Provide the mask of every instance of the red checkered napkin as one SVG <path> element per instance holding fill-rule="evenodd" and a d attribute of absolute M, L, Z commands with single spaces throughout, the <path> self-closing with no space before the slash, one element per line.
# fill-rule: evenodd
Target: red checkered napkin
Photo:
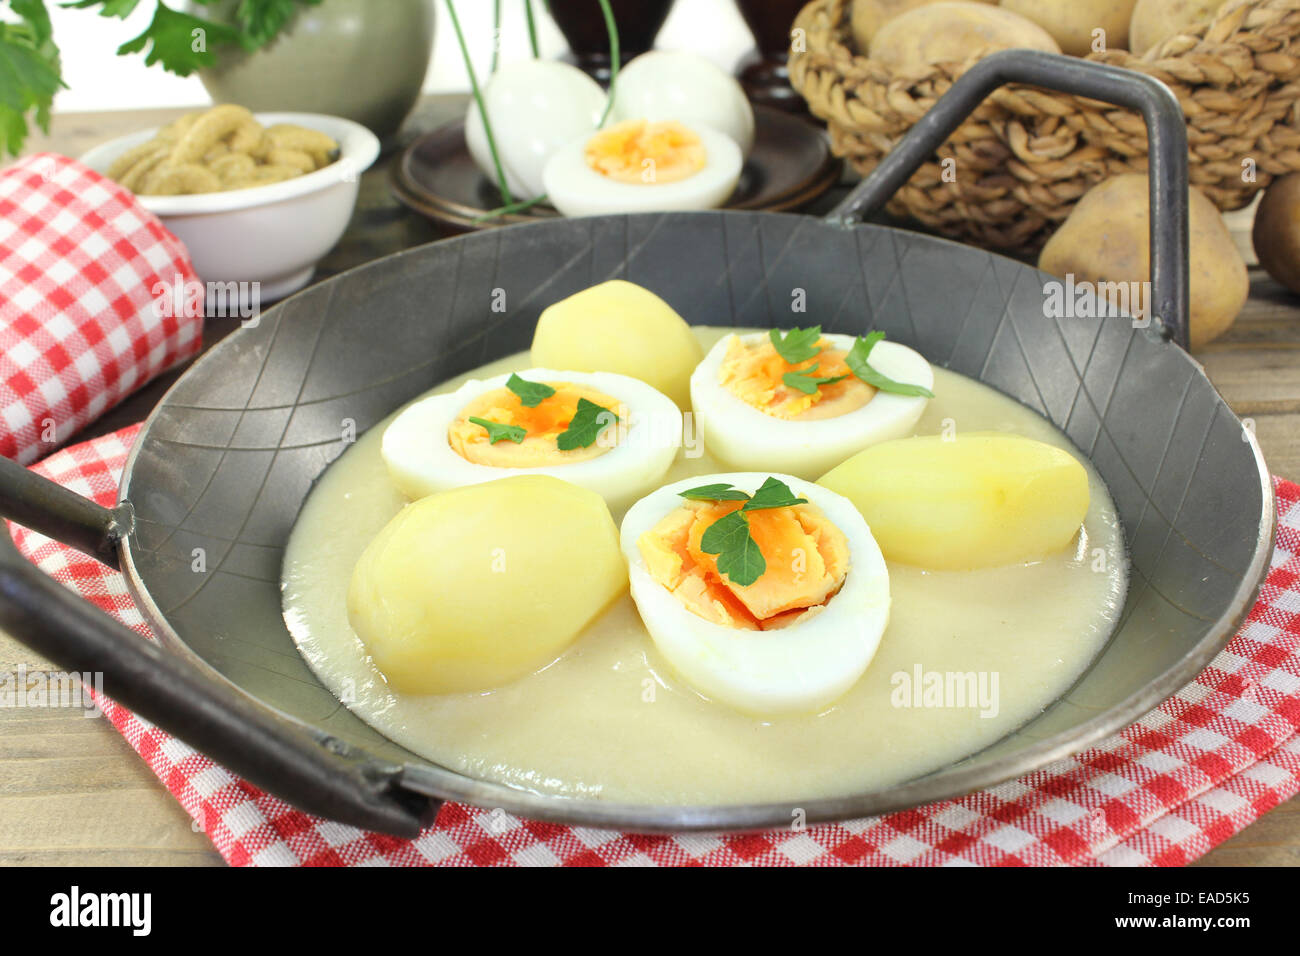
<path fill-rule="evenodd" d="M 254 788 L 179 741 L 106 699 L 99 700 L 106 714 L 232 865 L 477 865 L 990 864 L 1167 865 L 1192 861 L 1300 790 L 1300 486 L 1277 478 L 1278 540 L 1267 582 L 1244 627 L 1196 680 L 1133 725 L 1085 752 L 993 789 L 895 814 L 846 823 L 739 836 L 700 834 L 648 836 L 537 823 L 457 804 L 446 804 L 432 826 L 414 840 L 400 840 L 309 816 Z M 14 528 L 18 547 L 45 571 L 148 637 L 149 633 L 119 574 L 34 532 Z M 53 454 L 34 469 L 105 506 L 115 501 L 118 478 L 139 425 Z"/>
<path fill-rule="evenodd" d="M 44 153 L 27 157 L 0 172 L 0 454 L 27 463 L 45 454 L 147 381 L 199 350 L 203 311 L 197 308 L 197 278 L 184 245 L 126 190 L 78 162 L 56 154 Z M 188 316 L 184 307 L 192 290 Z"/>

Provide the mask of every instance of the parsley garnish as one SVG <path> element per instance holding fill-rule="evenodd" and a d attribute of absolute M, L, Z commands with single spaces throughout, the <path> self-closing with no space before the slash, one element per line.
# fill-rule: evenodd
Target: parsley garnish
<path fill-rule="evenodd" d="M 852 348 L 846 355 L 845 362 L 856 377 L 865 383 L 882 391 L 907 396 L 922 396 L 933 399 L 934 393 L 926 387 L 898 382 L 879 372 L 869 364 L 868 358 L 875 345 L 886 337 L 883 331 L 874 331 L 863 337 L 857 338 Z"/>
<path fill-rule="evenodd" d="M 741 509 L 729 513 L 706 529 L 702 536 L 700 546 L 703 551 L 717 556 L 716 565 L 719 573 L 727 575 L 731 582 L 739 586 L 752 585 L 766 571 L 766 563 L 757 544 L 750 533 L 748 521 Z"/>
<path fill-rule="evenodd" d="M 783 482 L 773 477 L 769 476 L 751 498 L 747 501 L 742 510 L 751 511 L 784 507 L 807 503 L 807 499 L 796 497 L 789 487 Z"/>
<path fill-rule="evenodd" d="M 789 364 L 796 365 L 814 357 L 821 351 L 818 346 L 821 336 L 821 326 L 816 326 L 805 329 L 794 328 L 783 336 L 777 329 L 769 330 L 769 337 L 778 354 Z"/>
<path fill-rule="evenodd" d="M 815 394 L 820 386 L 836 383 L 848 377 L 848 374 L 831 377 L 815 377 L 811 374 L 818 369 L 820 363 L 815 363 L 807 368 L 784 373 L 782 379 L 785 385 L 808 395 Z"/>
<path fill-rule="evenodd" d="M 731 582 L 739 586 L 750 586 L 766 571 L 766 562 L 757 544 L 750 533 L 746 512 L 783 507 L 806 503 L 807 499 L 797 497 L 784 482 L 769 476 L 752 497 L 728 483 L 714 483 L 679 492 L 680 496 L 693 500 L 746 501 L 742 507 L 725 515 L 707 528 L 701 538 L 700 546 L 703 551 L 717 556 L 716 563 L 719 573 L 727 575 Z"/>
<path fill-rule="evenodd" d="M 555 388 L 541 383 L 535 383 L 523 379 L 516 374 L 512 373 L 506 383 L 506 387 L 517 396 L 525 407 L 536 407 L 543 400 L 555 394 Z"/>
<path fill-rule="evenodd" d="M 557 437 L 557 445 L 560 450 L 569 450 L 588 447 L 595 442 L 601 431 L 619 421 L 619 416 L 614 412 L 584 398 L 579 398 L 576 411 L 566 430 Z"/>
<path fill-rule="evenodd" d="M 486 419 L 470 416 L 467 421 L 483 427 L 487 430 L 490 444 L 494 444 L 502 440 L 508 440 L 517 444 L 522 442 L 527 434 L 524 427 L 494 422 Z"/>
<path fill-rule="evenodd" d="M 693 500 L 738 500 L 747 501 L 750 497 L 748 493 L 734 488 L 730 483 L 717 483 L 706 485 L 680 492 L 679 496 Z"/>

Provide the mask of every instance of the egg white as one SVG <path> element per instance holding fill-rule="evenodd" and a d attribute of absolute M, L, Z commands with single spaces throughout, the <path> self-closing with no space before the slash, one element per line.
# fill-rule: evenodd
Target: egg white
<path fill-rule="evenodd" d="M 690 384 L 692 407 L 704 446 L 720 460 L 735 468 L 770 468 L 814 480 L 867 446 L 911 434 L 929 399 L 878 391 L 866 405 L 837 417 L 814 420 L 782 419 L 768 415 L 743 401 L 720 383 L 718 375 L 734 333 L 719 340 L 692 374 Z M 871 366 L 894 380 L 933 389 L 934 377 L 930 365 L 917 351 L 887 340 L 877 343 L 870 354 Z M 854 345 L 854 335 L 822 334 L 838 350 L 847 351 Z M 739 336 L 747 346 L 768 340 L 768 332 Z"/>
<path fill-rule="evenodd" d="M 620 529 L 621 546 L 628 562 L 631 593 L 642 619 L 658 650 L 687 684 L 706 697 L 750 714 L 815 713 L 825 709 L 857 682 L 874 657 L 890 616 L 889 570 L 865 520 L 849 500 L 829 490 L 791 476 L 758 471 L 694 477 L 665 486 L 640 499 L 626 514 Z M 770 475 L 784 481 L 797 496 L 817 506 L 847 538 L 851 563 L 842 587 L 823 607 L 785 628 L 769 631 L 733 629 L 705 620 L 691 611 L 649 573 L 637 544 L 639 537 L 684 503 L 679 491 L 723 481 L 752 494 Z"/>
<path fill-rule="evenodd" d="M 688 51 L 655 51 L 640 54 L 619 71 L 611 122 L 639 118 L 655 121 L 677 120 L 688 126 L 702 125 L 728 135 L 739 147 L 743 155 L 748 155 L 754 143 L 755 126 L 753 109 L 741 86 L 734 77 L 703 56 Z"/>
<path fill-rule="evenodd" d="M 516 200 L 535 198 L 543 193 L 542 173 L 548 159 L 563 145 L 595 130 L 605 106 L 606 95 L 596 82 L 578 68 L 558 61 L 531 59 L 503 64 L 483 87 L 483 97 L 507 183 Z M 467 146 L 479 169 L 495 185 L 497 177 L 478 105 L 472 100 L 466 113 L 465 132 Z"/>
<path fill-rule="evenodd" d="M 613 427 L 623 429 L 619 443 L 596 457 L 582 461 L 548 466 L 511 468 L 472 463 L 459 455 L 448 442 L 448 430 L 467 404 L 484 393 L 505 387 L 510 373 L 466 382 L 454 392 L 422 399 L 407 407 L 385 428 L 380 449 L 392 482 L 409 497 L 416 498 L 458 487 L 526 474 L 547 474 L 587 488 L 603 496 L 614 511 L 659 482 L 671 464 L 682 441 L 682 413 L 672 401 L 652 387 L 636 379 L 614 373 L 562 371 L 534 367 L 517 374 L 531 382 L 566 382 L 591 387 L 623 403 L 629 414 Z"/>
<path fill-rule="evenodd" d="M 557 150 L 547 162 L 543 174 L 545 190 L 555 208 L 568 217 L 621 213 L 710 209 L 723 205 L 734 192 L 744 162 L 739 147 L 726 135 L 701 125 L 689 125 L 689 129 L 699 137 L 706 153 L 706 166 L 686 179 L 665 183 L 627 183 L 615 181 L 595 171 L 587 164 L 584 153 L 590 135 L 582 137 Z"/>

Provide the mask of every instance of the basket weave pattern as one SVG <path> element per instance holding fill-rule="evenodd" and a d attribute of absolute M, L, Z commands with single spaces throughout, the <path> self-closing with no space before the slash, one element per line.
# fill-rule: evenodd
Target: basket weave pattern
<path fill-rule="evenodd" d="M 888 208 L 893 215 L 911 216 L 937 232 L 992 248 L 1031 252 L 1038 249 L 1088 187 L 1115 174 L 1146 171 L 1146 130 L 1139 114 L 1083 98 L 1014 85 L 997 91 L 901 189 Z M 1300 168 L 1300 0 L 1237 0 L 1224 6 L 1213 21 L 1168 39 L 1141 57 L 1122 50 L 1093 53 L 1086 59 L 1141 71 L 1166 83 L 1180 100 L 1188 123 L 1191 181 L 1222 210 L 1241 208 L 1274 177 Z M 827 122 L 834 152 L 847 158 L 860 173 L 868 171 L 980 55 L 976 50 L 966 62 L 897 70 L 855 53 L 850 26 L 851 0 L 814 0 L 799 13 L 790 68 L 792 82 L 817 116 Z"/>

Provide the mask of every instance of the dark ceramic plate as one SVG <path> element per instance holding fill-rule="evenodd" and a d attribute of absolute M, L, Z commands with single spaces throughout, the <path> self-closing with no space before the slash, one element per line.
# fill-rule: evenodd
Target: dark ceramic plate
<path fill-rule="evenodd" d="M 463 120 L 452 121 L 420 137 L 407 148 L 392 167 L 392 193 L 406 206 L 457 231 L 557 218 L 559 214 L 550 206 L 539 206 L 518 214 L 505 215 L 484 223 L 474 223 L 475 218 L 503 205 L 499 190 L 475 165 L 465 143 Z M 823 133 L 806 121 L 769 107 L 755 106 L 755 145 L 745 164 L 736 190 L 725 209 L 782 211 L 798 208 L 821 195 L 838 181 L 842 163 L 832 156 Z"/>

